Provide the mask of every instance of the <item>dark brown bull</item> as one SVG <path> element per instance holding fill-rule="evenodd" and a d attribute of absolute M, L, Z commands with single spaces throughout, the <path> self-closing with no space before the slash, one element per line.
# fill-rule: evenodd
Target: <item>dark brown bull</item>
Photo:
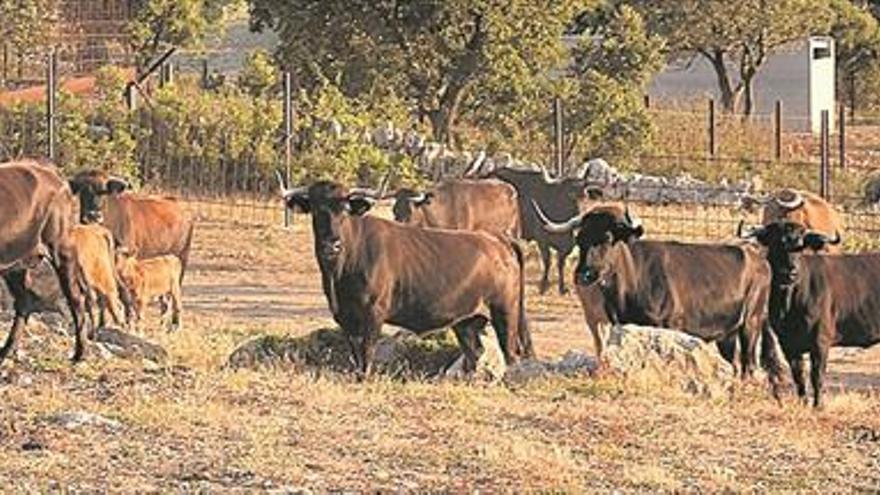
<path fill-rule="evenodd" d="M 126 192 L 129 187 L 127 182 L 101 171 L 83 171 L 70 180 L 71 189 L 80 199 L 80 222 L 85 223 L 101 223 L 110 230 L 117 245 L 130 255 L 142 260 L 165 255 L 176 255 L 182 263 L 181 282 L 187 265 L 192 240 L 194 225 L 193 219 L 176 199 L 172 198 Z"/>
<path fill-rule="evenodd" d="M 499 344 L 507 361 L 533 354 L 525 318 L 522 255 L 515 243 L 488 233 L 417 228 L 365 215 L 374 201 L 368 192 L 348 191 L 339 184 L 323 181 L 310 186 L 281 191 L 287 207 L 311 213 L 316 256 L 322 277 L 323 288 L 333 316 L 348 337 L 358 369 L 366 375 L 370 372 L 375 344 L 383 323 L 390 323 L 421 334 L 452 325 L 466 358 L 467 369 L 472 370 L 476 359 L 476 327 L 485 325 L 487 318 L 479 313 L 482 305 L 488 307 Z"/>
<path fill-rule="evenodd" d="M 516 238 L 520 236 L 520 217 L 516 189 L 508 183 L 497 180 L 465 180 L 458 179 L 444 181 L 432 190 L 425 192 L 417 192 L 411 189 L 401 189 L 396 192 L 393 208 L 395 220 L 416 226 L 453 229 L 458 230 L 480 230 Z"/>
<path fill-rule="evenodd" d="M 770 270 L 758 249 L 746 244 L 717 245 L 638 240 L 644 233 L 643 226 L 620 205 L 607 205 L 576 215 L 563 224 L 554 223 L 541 216 L 546 229 L 556 233 L 576 232 L 579 256 L 575 272 L 575 284 L 585 288 L 598 287 L 604 309 L 604 317 L 593 308 L 585 307 L 596 303 L 596 291 L 583 290 L 578 293 L 591 295 L 588 299 L 581 301 L 587 318 L 591 316 L 617 324 L 628 323 L 677 329 L 707 341 L 719 341 L 737 334 L 744 350 L 741 355 L 743 377 L 751 375 L 755 364 L 756 348 L 761 333 L 766 331 L 766 309 L 769 292 Z M 596 332 L 596 322 L 586 321 L 592 331 Z M 594 339 L 599 343 L 600 339 L 594 332 Z"/>
<path fill-rule="evenodd" d="M 542 259 L 543 271 L 540 287 L 541 294 L 546 293 L 549 287 L 550 253 L 551 248 L 557 252 L 558 288 L 561 294 L 567 293 L 564 276 L 566 259 L 575 246 L 574 238 L 571 232 L 563 233 L 548 232 L 543 228 L 534 206 L 536 204 L 552 219 L 567 219 L 588 208 L 601 193 L 597 188 L 588 187 L 584 179 L 573 177 L 554 179 L 550 177 L 546 170 L 538 171 L 505 168 L 494 170 L 490 176 L 508 182 L 517 189 L 521 219 L 522 239 L 533 240 L 538 244 Z"/>
<path fill-rule="evenodd" d="M 76 261 L 76 251 L 70 235 L 70 228 L 73 218 L 73 199 L 67 186 L 53 167 L 31 161 L 0 164 L 0 196 L 4 205 L 0 210 L 0 270 L 14 299 L 15 319 L 6 341 L 0 352 L 0 362 L 15 351 L 19 336 L 29 317 L 43 306 L 30 286 L 29 267 L 36 258 L 47 254 L 58 277 L 60 286 L 71 311 L 75 332 L 75 341 L 72 359 L 78 362 L 85 354 L 83 275 Z"/>
<path fill-rule="evenodd" d="M 823 233 L 810 231 L 795 222 L 778 222 L 752 230 L 745 236 L 754 238 L 767 249 L 766 255 L 772 270 L 772 284 L 769 309 L 771 323 L 790 366 L 798 394 L 802 399 L 806 399 L 806 387 L 804 375 L 804 354 L 810 354 L 814 407 L 822 406 L 822 391 L 829 351 L 832 346 L 853 346 L 866 347 L 880 343 L 880 253 L 849 255 L 823 255 L 805 252 L 820 251 L 828 245 L 838 245 L 841 240 L 839 233 L 833 239 Z"/>

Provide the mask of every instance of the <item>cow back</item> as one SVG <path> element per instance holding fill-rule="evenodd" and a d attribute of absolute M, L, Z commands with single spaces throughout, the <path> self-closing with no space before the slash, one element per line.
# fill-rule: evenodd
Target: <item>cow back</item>
<path fill-rule="evenodd" d="M 127 248 L 139 258 L 150 258 L 170 254 L 178 256 L 189 248 L 193 219 L 181 203 L 174 198 L 128 193 L 117 195 L 109 195 L 104 205 L 104 224 L 110 231 L 118 244 Z"/>
<path fill-rule="evenodd" d="M 423 207 L 426 226 L 459 230 L 480 230 L 492 233 L 518 237 L 520 233 L 519 222 L 519 206 L 516 189 L 503 181 L 488 179 L 486 180 L 460 180 L 446 181 L 434 189 L 434 197 L 431 203 Z"/>

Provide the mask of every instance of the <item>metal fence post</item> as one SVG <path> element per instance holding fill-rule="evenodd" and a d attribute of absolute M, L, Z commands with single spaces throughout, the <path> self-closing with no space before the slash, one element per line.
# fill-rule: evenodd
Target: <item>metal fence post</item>
<path fill-rule="evenodd" d="M 830 193 L 830 164 L 829 135 L 829 110 L 822 110 L 821 115 L 820 167 L 820 194 L 822 198 L 828 200 Z"/>
<path fill-rule="evenodd" d="M 775 105 L 774 118 L 774 154 L 776 162 L 782 160 L 783 118 L 783 103 L 781 100 L 777 100 Z"/>
<path fill-rule="evenodd" d="M 56 112 L 57 72 L 57 54 L 54 48 L 51 49 L 47 59 L 47 80 L 46 103 L 47 148 L 47 157 L 54 162 L 57 154 Z"/>
<path fill-rule="evenodd" d="M 283 115 L 284 137 L 284 148 L 285 178 L 286 184 L 290 185 L 291 179 L 292 144 L 293 122 L 292 93 L 291 79 L 291 75 L 289 71 L 285 71 L 283 77 Z M 292 220 L 291 209 L 284 207 L 284 227 L 290 227 Z"/>
<path fill-rule="evenodd" d="M 563 152 L 563 111 L 561 98 L 557 97 L 554 100 L 554 156 L 556 172 L 556 177 L 561 177 L 564 175 Z"/>
<path fill-rule="evenodd" d="M 708 102 L 708 137 L 709 141 L 708 146 L 709 155 L 714 158 L 717 152 L 716 137 L 716 125 L 715 104 L 714 99 L 710 98 Z"/>
<path fill-rule="evenodd" d="M 651 99 L 649 94 L 644 94 L 644 108 L 649 110 L 651 107 Z"/>
<path fill-rule="evenodd" d="M 202 58 L 201 75 L 201 83 L 203 89 L 207 89 L 209 85 L 209 67 L 207 58 L 203 59 Z"/>
<path fill-rule="evenodd" d="M 846 162 L 846 118 L 845 105 L 841 104 L 839 107 L 838 130 L 839 138 L 839 162 L 840 168 L 845 170 L 847 165 Z"/>
<path fill-rule="evenodd" d="M 9 43 L 3 43 L 2 60 L 2 72 L 0 72 L 0 86 L 5 87 L 8 82 L 9 78 Z"/>

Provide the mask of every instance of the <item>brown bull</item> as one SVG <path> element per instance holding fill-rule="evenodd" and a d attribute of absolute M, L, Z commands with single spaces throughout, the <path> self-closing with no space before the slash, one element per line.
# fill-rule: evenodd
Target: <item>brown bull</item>
<path fill-rule="evenodd" d="M 821 197 L 811 192 L 791 189 L 782 189 L 765 198 L 750 198 L 744 201 L 746 208 L 750 209 L 753 204 L 763 205 L 761 224 L 766 225 L 780 221 L 789 221 L 799 224 L 807 229 L 823 233 L 830 236 L 844 231 L 844 224 L 838 213 L 833 206 Z M 825 249 L 828 253 L 838 253 L 842 252 L 842 246 L 834 245 L 827 245 Z"/>
<path fill-rule="evenodd" d="M 80 199 L 80 222 L 85 223 L 101 223 L 110 230 L 117 245 L 136 258 L 143 259 L 166 255 L 176 255 L 182 264 L 181 281 L 184 275 L 190 251 L 194 226 L 193 219 L 176 199 L 152 195 L 135 194 L 126 191 L 129 187 L 128 182 L 99 171 L 83 171 L 70 180 L 71 189 Z"/>
<path fill-rule="evenodd" d="M 639 240 L 645 229 L 620 205 L 598 206 L 561 224 L 548 221 L 538 207 L 545 228 L 555 233 L 576 232 L 579 255 L 575 276 L 588 324 L 598 344 L 596 324 L 608 321 L 617 324 L 631 323 L 677 329 L 707 341 L 720 341 L 737 334 L 744 350 L 741 355 L 743 376 L 750 376 L 755 364 L 756 350 L 760 335 L 768 333 L 766 311 L 769 292 L 770 270 L 758 248 L 744 244 L 718 245 Z M 764 349 L 767 359 L 776 356 L 768 349 Z M 604 312 L 596 310 L 597 301 Z M 763 339 L 768 346 L 773 340 Z"/>
<path fill-rule="evenodd" d="M 480 230 L 516 238 L 520 236 L 520 222 L 518 201 L 516 189 L 509 184 L 498 180 L 465 180 L 457 179 L 444 181 L 430 191 L 421 193 L 410 189 L 401 189 L 396 192 L 393 208 L 395 220 L 416 226 L 464 230 Z"/>
<path fill-rule="evenodd" d="M 833 239 L 823 233 L 809 231 L 799 224 L 792 222 L 778 222 L 752 230 L 747 236 L 755 239 L 766 248 L 766 255 L 772 270 L 772 285 L 769 306 L 770 321 L 789 362 L 798 395 L 805 400 L 804 353 L 810 355 L 814 407 L 822 406 L 822 392 L 829 351 L 832 346 L 849 346 L 868 347 L 880 342 L 880 253 L 849 255 L 824 255 L 808 253 L 822 250 L 827 245 L 840 243 L 841 237 L 837 233 Z"/>
<path fill-rule="evenodd" d="M 6 341 L 0 352 L 0 362 L 16 349 L 19 335 L 31 314 L 38 311 L 41 306 L 39 298 L 30 288 L 29 267 L 34 258 L 46 253 L 58 277 L 61 289 L 69 306 L 74 325 L 75 344 L 72 359 L 77 362 L 85 356 L 83 276 L 75 257 L 75 248 L 70 236 L 70 228 L 73 217 L 73 199 L 67 186 L 53 167 L 31 161 L 0 164 L 0 196 L 4 205 L 0 210 L 0 270 L 14 299 L 15 319 Z"/>
<path fill-rule="evenodd" d="M 466 370 L 473 370 L 479 339 L 475 332 L 488 320 L 480 312 L 482 307 L 488 307 L 499 344 L 508 362 L 533 353 L 525 317 L 522 254 L 514 242 L 488 233 L 417 228 L 365 215 L 374 201 L 370 193 L 347 190 L 339 184 L 323 181 L 306 188 L 282 190 L 286 205 L 311 214 L 316 258 L 321 272 L 323 287 L 333 316 L 348 337 L 358 369 L 366 375 L 370 373 L 375 344 L 383 324 L 390 323 L 421 334 L 449 326 L 453 327 L 466 359 Z"/>
<path fill-rule="evenodd" d="M 115 265 L 115 254 L 114 243 L 111 233 L 105 228 L 99 225 L 76 225 L 71 228 L 70 234 L 76 248 L 76 258 L 83 271 L 85 282 L 89 292 L 89 303 L 94 297 L 97 301 L 99 315 L 98 325 L 102 327 L 106 325 L 106 312 L 109 311 L 114 323 L 119 326 L 124 324 L 123 308 L 120 298 L 120 286 L 119 279 Z M 94 328 L 95 320 L 91 306 L 88 311 Z"/>

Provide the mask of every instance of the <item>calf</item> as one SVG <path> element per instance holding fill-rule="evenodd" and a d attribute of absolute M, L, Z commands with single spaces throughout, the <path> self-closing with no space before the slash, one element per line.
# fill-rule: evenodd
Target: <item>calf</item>
<path fill-rule="evenodd" d="M 805 252 L 809 250 L 819 251 L 827 246 L 840 244 L 840 235 L 830 238 L 824 234 L 807 230 L 802 225 L 792 222 L 775 222 L 740 235 L 754 239 L 767 248 L 766 255 L 772 270 L 772 279 L 769 312 L 771 323 L 790 366 L 798 394 L 804 400 L 807 392 L 804 375 L 803 354 L 810 354 L 814 407 L 822 406 L 822 389 L 829 351 L 832 346 L 852 346 L 867 347 L 880 342 L 880 253 L 849 255 L 822 255 Z"/>
<path fill-rule="evenodd" d="M 533 354 L 525 318 L 523 256 L 515 242 L 489 233 L 418 228 L 364 215 L 371 207 L 377 195 L 368 191 L 349 191 L 337 183 L 322 181 L 305 188 L 281 189 L 286 205 L 311 214 L 317 263 L 321 273 L 323 286 L 332 314 L 347 336 L 359 371 L 365 375 L 370 373 L 375 345 L 383 324 L 390 323 L 421 334 L 449 326 L 453 327 L 466 359 L 466 369 L 470 371 L 475 363 L 476 329 L 487 321 L 480 311 L 486 306 L 506 361 Z"/>
<path fill-rule="evenodd" d="M 113 236 L 107 229 L 99 225 L 76 225 L 71 228 L 70 234 L 75 246 L 76 258 L 82 269 L 88 291 L 87 301 L 91 304 L 92 299 L 97 299 L 99 314 L 99 326 L 106 326 L 106 313 L 109 309 L 114 324 L 123 326 L 124 320 L 122 313 L 123 308 L 119 296 L 121 289 L 115 264 L 115 254 Z M 95 320 L 93 309 L 89 303 L 88 311 L 94 328 Z"/>
<path fill-rule="evenodd" d="M 180 328 L 181 303 L 181 290 L 180 281 L 182 269 L 182 263 L 176 256 L 168 255 L 142 260 L 138 260 L 133 257 L 121 255 L 118 259 L 119 272 L 123 281 L 131 292 L 135 310 L 135 318 L 139 320 L 147 303 L 159 298 L 162 310 L 162 319 L 170 332 Z M 169 302 L 166 298 L 170 299 L 170 319 L 168 314 L 169 308 Z"/>
<path fill-rule="evenodd" d="M 666 327 L 680 330 L 708 341 L 720 341 L 732 335 L 738 335 L 744 350 L 741 355 L 743 376 L 749 376 L 753 370 L 759 335 L 767 331 L 765 314 L 769 290 L 770 270 L 757 248 L 746 245 L 719 245 L 637 240 L 645 233 L 642 226 L 621 204 L 599 206 L 575 216 L 564 224 L 553 223 L 547 219 L 536 204 L 536 209 L 546 229 L 554 233 L 577 231 L 576 237 L 579 253 L 575 277 L 588 325 L 594 333 L 594 340 L 601 342 L 595 325 L 607 321 L 615 324 L 626 323 Z M 598 311 L 597 304 L 601 304 L 602 311 Z"/>

